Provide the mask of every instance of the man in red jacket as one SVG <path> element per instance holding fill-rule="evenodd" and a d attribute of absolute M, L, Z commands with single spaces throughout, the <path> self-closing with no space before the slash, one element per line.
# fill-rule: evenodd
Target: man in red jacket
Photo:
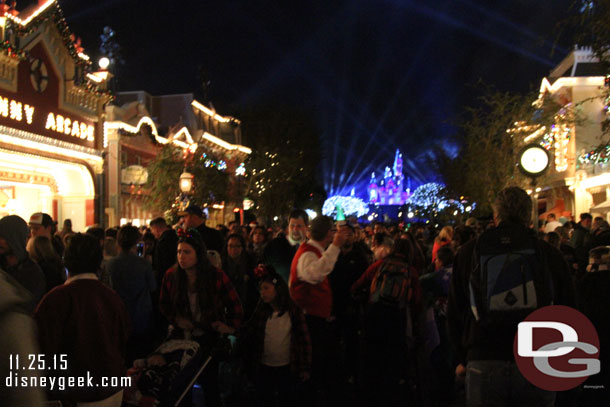
<path fill-rule="evenodd" d="M 348 228 L 341 228 L 337 231 L 331 218 L 324 216 L 320 216 L 311 221 L 310 228 L 310 240 L 300 245 L 293 259 L 291 266 L 289 283 L 291 296 L 295 302 L 305 313 L 306 319 L 312 342 L 312 379 L 317 389 L 328 395 L 327 400 L 332 403 L 332 392 L 337 388 L 331 384 L 336 378 L 331 372 L 333 356 L 336 355 L 335 337 L 333 333 L 332 300 L 332 293 L 328 277 L 333 269 L 348 234 Z"/>
<path fill-rule="evenodd" d="M 52 398 L 61 400 L 68 405 L 120 406 L 123 392 L 121 379 L 126 373 L 125 358 L 126 346 L 130 331 L 129 315 L 120 296 L 98 280 L 96 274 L 102 260 L 102 251 L 97 239 L 89 235 L 78 233 L 71 238 L 66 248 L 64 259 L 70 276 L 63 285 L 56 287 L 43 297 L 34 314 L 38 329 L 41 352 L 46 358 L 45 376 L 67 383 L 70 377 L 87 378 L 82 385 L 57 387 L 50 392 Z"/>

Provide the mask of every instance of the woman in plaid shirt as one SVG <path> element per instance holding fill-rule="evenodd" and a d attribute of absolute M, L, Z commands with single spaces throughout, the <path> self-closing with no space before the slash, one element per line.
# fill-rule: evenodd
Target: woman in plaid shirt
<path fill-rule="evenodd" d="M 177 258 L 178 264 L 166 272 L 162 284 L 159 303 L 161 313 L 166 317 L 173 328 L 172 337 L 197 340 L 207 351 L 214 344 L 219 335 L 232 332 L 239 327 L 243 318 L 243 309 L 236 291 L 231 282 L 223 271 L 212 266 L 208 259 L 205 244 L 195 229 L 189 229 L 188 232 L 179 231 L 179 240 L 177 250 Z M 206 406 L 217 406 L 220 402 L 218 387 L 218 362 L 214 360 L 205 370 L 201 379 L 206 388 L 205 395 Z"/>
<path fill-rule="evenodd" d="M 261 298 L 253 316 L 239 333 L 241 348 L 245 361 L 255 381 L 257 396 L 262 405 L 275 405 L 274 399 L 277 392 L 279 399 L 279 405 L 291 405 L 294 401 L 296 383 L 309 380 L 311 367 L 311 342 L 303 313 L 290 298 L 287 283 L 271 268 L 273 267 L 260 264 L 254 272 L 259 279 L 259 290 Z"/>

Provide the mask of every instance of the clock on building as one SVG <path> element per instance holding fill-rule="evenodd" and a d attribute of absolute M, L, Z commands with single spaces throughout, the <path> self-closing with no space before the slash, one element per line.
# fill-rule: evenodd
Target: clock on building
<path fill-rule="evenodd" d="M 546 150 L 541 146 L 537 144 L 528 144 L 520 151 L 518 165 L 521 171 L 526 175 L 532 177 L 538 177 L 546 171 L 550 163 L 550 159 Z"/>

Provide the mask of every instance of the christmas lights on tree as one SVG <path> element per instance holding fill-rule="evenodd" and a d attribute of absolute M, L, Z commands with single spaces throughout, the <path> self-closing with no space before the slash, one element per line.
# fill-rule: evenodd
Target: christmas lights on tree
<path fill-rule="evenodd" d="M 330 197 L 324 202 L 322 212 L 324 215 L 334 217 L 337 213 L 337 205 L 342 209 L 344 215 L 361 217 L 365 215 L 369 212 L 368 205 L 361 199 L 356 197 L 335 195 Z"/>
<path fill-rule="evenodd" d="M 226 170 L 227 166 L 227 163 L 223 160 L 216 161 L 216 159 L 212 157 L 209 156 L 208 153 L 202 153 L 199 158 L 199 162 L 202 162 L 205 167 L 208 168 L 216 168 L 217 170 L 222 172 Z"/>
<path fill-rule="evenodd" d="M 408 218 L 419 217 L 428 217 L 433 218 L 440 214 L 441 212 L 455 216 L 472 212 L 476 207 L 476 203 L 470 201 L 463 196 L 459 199 L 451 199 L 447 197 L 447 192 L 443 184 L 435 183 L 428 183 L 422 185 L 416 189 L 410 198 L 407 203 L 409 210 L 404 212 Z"/>
<path fill-rule="evenodd" d="M 437 183 L 426 183 L 417 188 L 407 202 L 409 204 L 413 207 L 423 210 L 440 210 L 447 205 L 447 201 L 445 198 L 444 185 Z"/>
<path fill-rule="evenodd" d="M 235 171 L 235 175 L 238 176 L 244 176 L 246 172 L 245 164 L 242 162 Z"/>

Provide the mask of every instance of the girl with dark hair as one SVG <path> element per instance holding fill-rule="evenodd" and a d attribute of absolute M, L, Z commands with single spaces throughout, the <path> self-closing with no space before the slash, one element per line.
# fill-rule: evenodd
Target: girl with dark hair
<path fill-rule="evenodd" d="M 190 229 L 186 232 L 178 230 L 177 265 L 167 271 L 163 279 L 159 304 L 161 312 L 168 320 L 171 325 L 171 336 L 197 340 L 206 351 L 217 342 L 219 334 L 231 333 L 240 326 L 243 316 L 243 310 L 237 293 L 230 280 L 222 270 L 214 268 L 208 260 L 206 246 L 196 229 Z M 205 387 L 205 406 L 220 405 L 218 385 L 218 361 L 214 360 L 204 371 L 201 379 Z"/>
<path fill-rule="evenodd" d="M 268 241 L 267 231 L 265 227 L 260 225 L 253 228 L 250 234 L 250 241 L 248 249 L 249 253 L 251 254 L 258 264 L 262 262 L 264 257 L 264 251 Z"/>
<path fill-rule="evenodd" d="M 260 264 L 254 271 L 259 280 L 260 301 L 251 318 L 239 334 L 243 354 L 256 385 L 257 397 L 261 406 L 292 405 L 295 401 L 295 387 L 298 380 L 305 381 L 309 379 L 311 366 L 311 342 L 303 312 L 296 305 L 290 297 L 288 286 L 282 277 L 277 274 L 272 267 Z M 277 393 L 279 404 L 274 401 Z"/>
<path fill-rule="evenodd" d="M 245 317 L 248 319 L 257 304 L 258 298 L 257 288 L 252 273 L 256 264 L 251 256 L 246 250 L 246 242 L 244 238 L 241 234 L 232 234 L 227 237 L 224 249 L 222 255 L 222 268 L 233 284 L 244 308 Z"/>

